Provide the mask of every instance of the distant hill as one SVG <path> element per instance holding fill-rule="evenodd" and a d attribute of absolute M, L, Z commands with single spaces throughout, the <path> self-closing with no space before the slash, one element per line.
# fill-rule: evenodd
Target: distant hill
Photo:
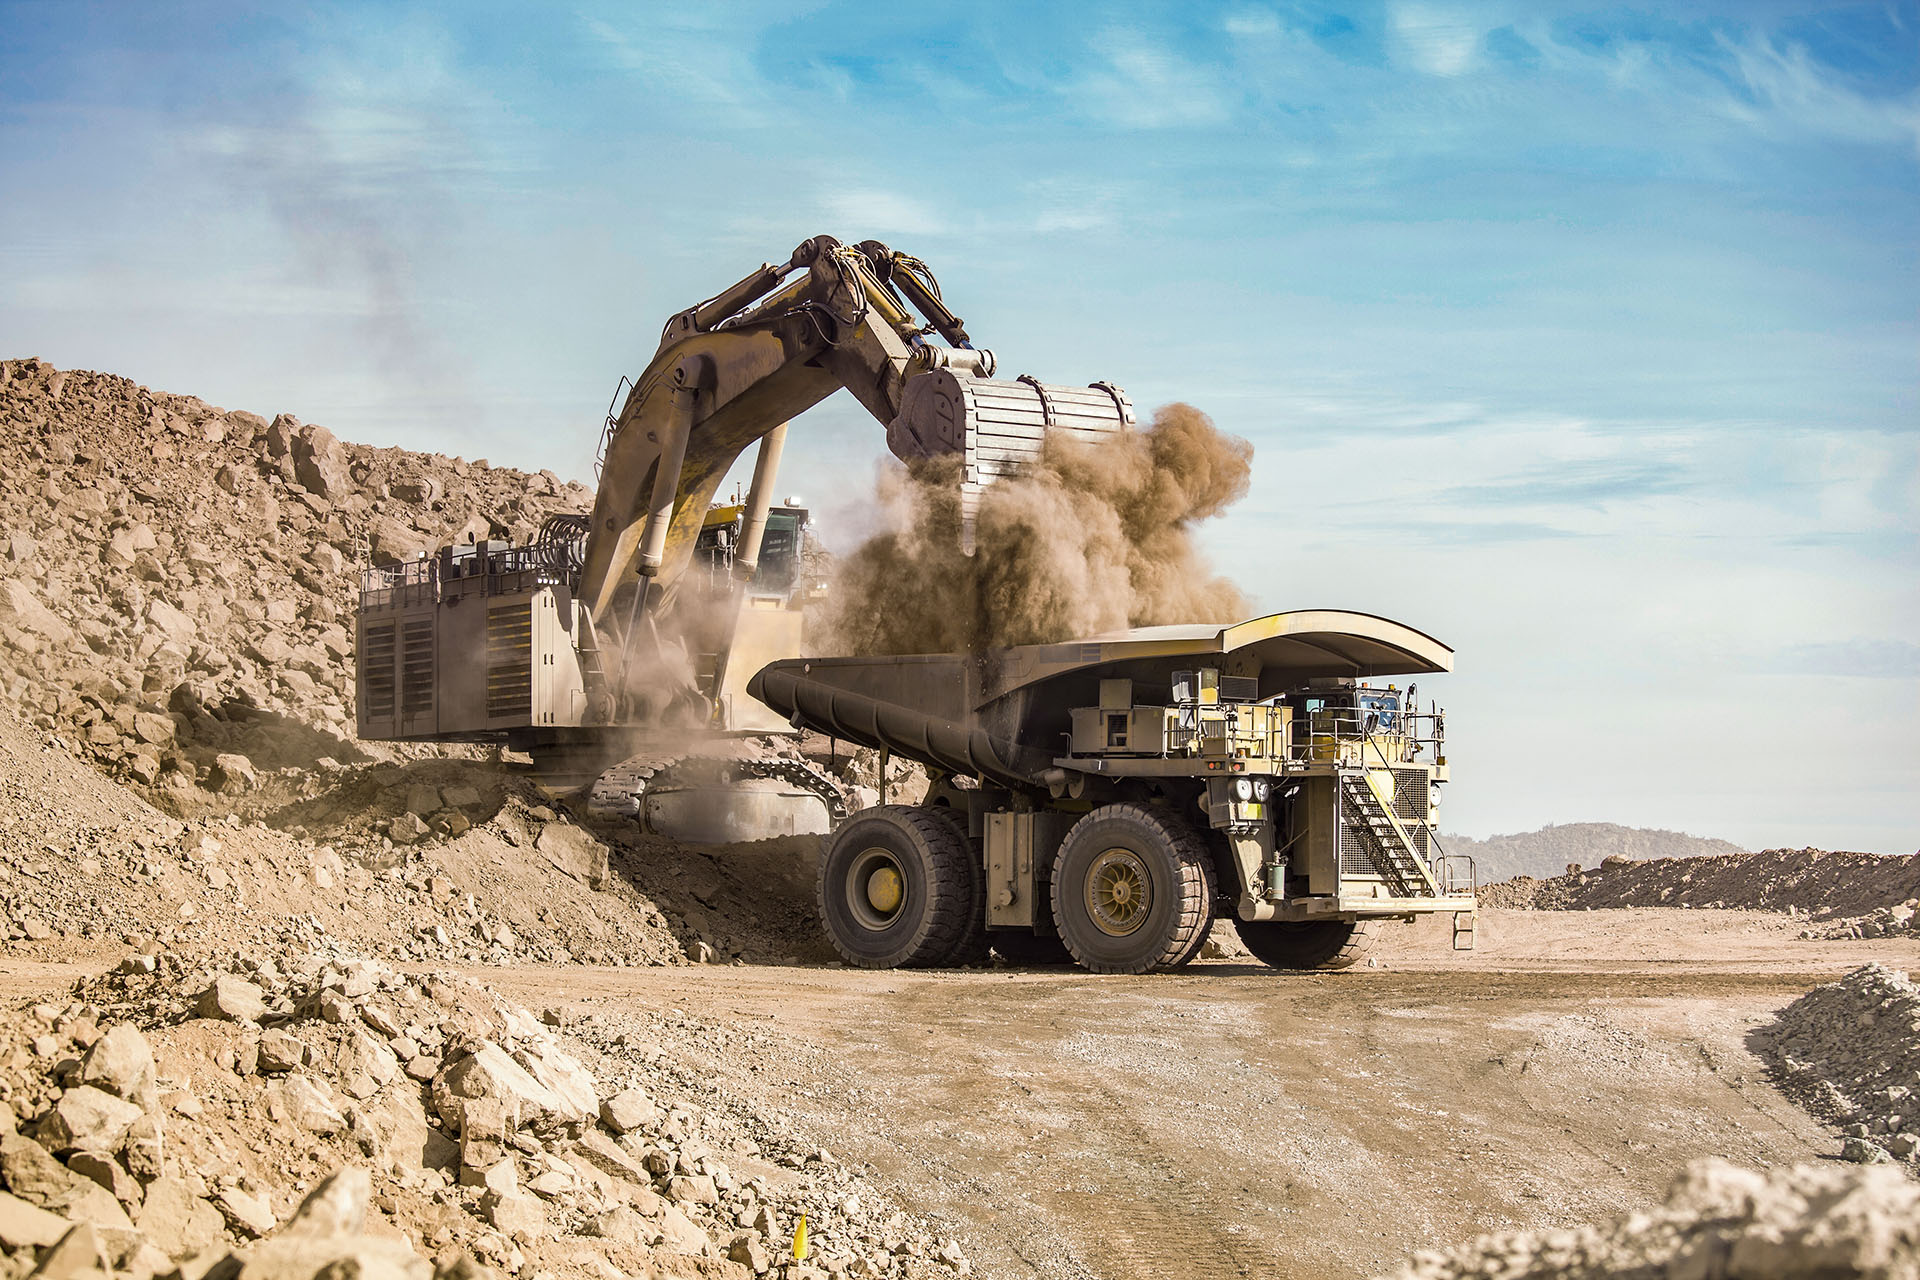
<path fill-rule="evenodd" d="M 1730 855 L 1751 852 L 1729 842 L 1665 830 L 1632 828 L 1610 823 L 1577 823 L 1550 826 L 1528 833 L 1494 835 L 1484 839 L 1441 833 L 1446 853 L 1473 855 L 1479 882 L 1485 884 L 1522 875 L 1545 878 L 1563 875 L 1570 863 L 1591 869 L 1607 856 L 1620 854 L 1634 860 Z"/>

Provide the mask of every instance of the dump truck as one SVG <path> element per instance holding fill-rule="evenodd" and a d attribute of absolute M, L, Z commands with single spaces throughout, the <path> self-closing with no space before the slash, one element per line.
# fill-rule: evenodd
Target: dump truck
<path fill-rule="evenodd" d="M 778 571 L 792 568 L 805 512 L 773 504 L 791 419 L 843 389 L 884 426 L 887 446 L 901 460 L 957 457 L 964 544 L 985 487 L 1040 456 L 1051 434 L 1093 442 L 1134 424 L 1131 401 L 1110 382 L 1061 387 L 1030 376 L 997 379 L 994 352 L 976 346 L 924 261 L 872 239 L 851 245 L 821 234 L 667 321 L 655 353 L 636 378 L 622 379 L 605 420 L 592 513 L 552 517 L 524 544 L 499 539 L 449 546 L 421 559 L 366 567 L 356 615 L 357 732 L 364 740 L 496 742 L 531 756 L 542 779 L 557 790 L 588 786 L 592 808 L 634 817 L 661 833 L 704 842 L 826 832 L 845 809 L 836 780 L 792 754 L 741 753 L 740 736 L 788 729 L 743 691 L 747 677 L 767 661 L 801 653 L 804 591 Z M 757 449 L 747 494 L 722 507 L 713 499 L 747 448 Z"/>
<path fill-rule="evenodd" d="M 1475 904 L 1472 859 L 1444 853 L 1433 822 L 1447 774 L 1443 711 L 1418 708 L 1416 687 L 1377 682 L 1451 670 L 1452 650 L 1423 633 L 1380 617 L 1344 611 L 1293 611 L 1226 626 L 1153 626 L 1069 643 L 1011 647 L 975 654 L 787 659 L 762 667 L 748 691 L 795 726 L 920 762 L 934 779 L 923 804 L 870 807 L 842 819 L 825 842 L 816 882 L 818 914 L 836 949 L 850 964 L 873 968 L 962 965 L 982 960 L 990 948 L 1015 961 L 1073 960 L 1093 972 L 1130 974 L 1176 969 L 1195 959 L 1217 917 L 1229 917 L 1249 952 L 1281 969 L 1340 969 L 1359 963 L 1381 922 L 1450 912 L 1457 946 L 1470 943 Z"/>

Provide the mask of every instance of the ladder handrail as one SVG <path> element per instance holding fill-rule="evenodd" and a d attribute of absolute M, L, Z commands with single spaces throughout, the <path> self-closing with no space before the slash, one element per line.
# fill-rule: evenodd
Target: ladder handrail
<path fill-rule="evenodd" d="M 1412 819 L 1425 832 L 1435 854 L 1427 858 L 1428 862 L 1436 866 L 1457 858 L 1466 858 L 1469 868 L 1469 892 L 1477 892 L 1477 864 L 1471 855 L 1456 855 L 1447 853 L 1437 830 L 1425 816 L 1416 816 Z M 1396 766 L 1384 756 L 1384 752 L 1372 734 L 1364 734 L 1362 750 L 1371 747 L 1384 768 L 1391 770 Z M 1362 769 L 1366 768 L 1363 754 Z M 1441 896 L 1454 896 L 1449 893 Z"/>

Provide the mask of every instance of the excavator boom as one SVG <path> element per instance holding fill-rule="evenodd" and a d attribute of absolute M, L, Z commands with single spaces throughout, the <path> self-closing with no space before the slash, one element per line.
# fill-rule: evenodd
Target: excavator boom
<path fill-rule="evenodd" d="M 1049 387 L 1031 378 L 996 383 L 993 353 L 974 348 L 924 262 L 872 240 L 851 248 L 823 235 L 801 243 L 784 266 L 764 265 L 714 298 L 676 315 L 665 328 L 659 349 L 609 424 L 602 475 L 586 546 L 578 594 L 599 619 L 613 619 L 616 595 L 639 590 L 630 604 L 649 613 L 663 607 L 692 554 L 702 518 L 730 467 L 748 446 L 843 387 L 886 427 L 889 449 L 906 461 L 952 452 L 964 455 L 963 493 L 968 531 L 979 488 L 1038 455 L 1048 427 L 1094 437 L 1132 424 L 1132 409 L 1124 394 L 1104 383 L 1085 389 Z M 953 345 L 929 341 L 936 333 Z"/>

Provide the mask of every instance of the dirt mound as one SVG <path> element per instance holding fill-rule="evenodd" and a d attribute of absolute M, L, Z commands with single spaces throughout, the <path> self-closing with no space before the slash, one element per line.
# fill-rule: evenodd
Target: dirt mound
<path fill-rule="evenodd" d="M 1882 938 L 1920 935 L 1920 898 L 1911 898 L 1901 902 L 1877 908 L 1863 915 L 1826 923 L 1803 931 L 1801 937 L 1811 939 Z"/>
<path fill-rule="evenodd" d="M 250 948 L 226 957 L 176 952 L 131 955 L 114 974 L 77 985 L 70 1000 L 12 1010 L 0 1025 L 0 1171 L 0 1255 L 28 1265 L 80 1223 L 122 1275 L 151 1276 L 192 1255 L 277 1257 L 305 1232 L 293 1210 L 321 1179 L 347 1168 L 331 1195 L 359 1186 L 351 1214 L 381 1249 L 432 1253 L 442 1275 L 474 1277 L 493 1269 L 558 1277 L 667 1274 L 738 1278 L 769 1272 L 805 1216 L 814 1266 L 789 1265 L 786 1274 L 918 1278 L 969 1272 L 959 1247 L 895 1208 L 809 1137 L 711 1084 L 702 1062 L 791 1053 L 773 1035 L 652 1012 L 569 1024 L 557 1010 L 539 1017 L 456 975 L 410 976 L 335 949 Z"/>
<path fill-rule="evenodd" d="M 0 937 L 18 955 L 64 956 L 110 940 L 134 946 L 237 946 L 294 933 L 309 942 L 336 940 L 388 959 L 462 964 L 589 963 L 618 965 L 826 959 L 829 953 L 808 905 L 815 841 L 776 842 L 733 849 L 687 850 L 616 823 L 582 826 L 516 779 L 480 762 L 430 761 L 347 770 L 371 788 L 366 815 L 339 823 L 328 838 L 238 817 L 175 819 L 66 754 L 47 736 L 0 721 Z M 410 796 L 418 808 L 461 815 L 463 831 L 398 846 L 369 825 Z"/>
<path fill-rule="evenodd" d="M 1782 1011 L 1773 1025 L 1756 1034 L 1783 1090 L 1820 1118 L 1842 1128 L 1846 1138 L 1842 1154 L 1860 1162 L 1880 1162 L 1892 1158 L 1920 1164 L 1920 988 L 1904 972 L 1874 964 L 1858 968 L 1839 981 L 1813 989 Z"/>
<path fill-rule="evenodd" d="M 477 462 L 348 444 L 286 415 L 268 419 L 32 360 L 0 363 L 0 488 L 8 498 L 0 551 L 0 937 L 46 949 L 89 937 L 231 946 L 302 919 L 311 938 L 336 938 L 389 958 L 440 962 L 644 964 L 823 957 L 804 889 L 770 850 L 690 852 L 615 824 L 587 828 L 490 749 L 357 743 L 353 737 L 351 623 L 361 562 L 405 556 L 466 536 L 530 536 L 546 515 L 587 508 L 585 488 Z"/>
<path fill-rule="evenodd" d="M 1609 863 L 1575 874 L 1546 879 L 1522 877 L 1481 889 L 1481 901 L 1488 906 L 1530 909 L 1574 910 L 1628 907 L 1722 908 L 1783 911 L 1819 917 L 1858 916 L 1920 895 L 1920 857 L 1804 849 L 1724 856 Z"/>
<path fill-rule="evenodd" d="M 1557 877 L 1570 865 L 1594 867 L 1610 856 L 1638 860 L 1743 854 L 1749 851 L 1729 842 L 1660 829 L 1632 828 L 1610 823 L 1552 824 L 1532 832 L 1494 835 L 1481 840 L 1452 834 L 1444 837 L 1447 853 L 1473 856 L 1481 882 L 1497 882 L 1518 876 Z"/>
<path fill-rule="evenodd" d="M 193 397 L 154 392 L 117 376 L 55 369 L 41 360 L 0 361 L 0 491 L 7 507 L 0 539 L 0 707 L 67 740 L 77 752 L 179 816 L 225 811 L 273 770 L 409 755 L 352 741 L 352 621 L 361 564 L 411 557 L 445 543 L 497 533 L 527 538 L 550 513 L 585 511 L 591 500 L 585 487 L 478 462 L 342 443 L 323 427 L 217 408 Z"/>
<path fill-rule="evenodd" d="M 1759 1174 L 1714 1159 L 1691 1164 L 1674 1182 L 1662 1206 L 1600 1226 L 1488 1236 L 1447 1253 L 1422 1254 L 1396 1274 L 1396 1280 L 1682 1280 L 1907 1280 L 1920 1275 L 1920 1188 L 1891 1168 L 1865 1169 L 1798 1167 Z"/>

